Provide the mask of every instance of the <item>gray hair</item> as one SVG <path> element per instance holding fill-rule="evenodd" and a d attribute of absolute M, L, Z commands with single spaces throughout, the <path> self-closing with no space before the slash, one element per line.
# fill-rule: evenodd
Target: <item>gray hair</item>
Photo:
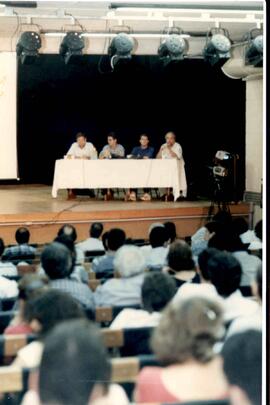
<path fill-rule="evenodd" d="M 125 245 L 118 249 L 115 256 L 114 263 L 114 269 L 119 273 L 121 277 L 126 278 L 131 277 L 135 275 L 143 272 L 146 268 L 146 263 L 144 255 L 140 248 L 136 246 Z"/>

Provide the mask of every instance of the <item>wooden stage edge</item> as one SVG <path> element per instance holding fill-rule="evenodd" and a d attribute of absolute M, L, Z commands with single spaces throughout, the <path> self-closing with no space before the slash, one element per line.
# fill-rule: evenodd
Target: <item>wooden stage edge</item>
<path fill-rule="evenodd" d="M 109 202 L 102 210 L 89 208 L 82 211 L 63 210 L 58 212 L 30 212 L 7 214 L 0 214 L 0 235 L 4 240 L 6 244 L 14 243 L 14 234 L 18 226 L 27 226 L 31 233 L 31 242 L 40 243 L 45 243 L 53 240 L 60 226 L 64 224 L 71 224 L 76 226 L 78 235 L 77 242 L 88 237 L 89 227 L 92 222 L 99 221 L 103 223 L 105 230 L 115 227 L 120 227 L 124 229 L 128 237 L 137 238 L 147 238 L 149 225 L 154 222 L 159 222 L 172 221 L 176 224 L 178 236 L 183 237 L 192 235 L 196 230 L 207 221 L 210 202 L 207 206 L 204 200 L 201 204 L 185 203 L 181 203 L 176 207 L 174 202 L 170 208 L 170 203 L 159 203 L 155 209 L 152 205 L 148 210 L 146 204 L 135 209 L 131 205 L 129 209 L 123 201 L 123 210 L 120 203 L 118 209 L 110 209 Z M 230 205 L 230 210 L 233 216 L 243 216 L 248 220 L 252 220 L 252 204 L 240 203 L 236 205 Z M 103 201 L 98 203 L 104 205 Z"/>

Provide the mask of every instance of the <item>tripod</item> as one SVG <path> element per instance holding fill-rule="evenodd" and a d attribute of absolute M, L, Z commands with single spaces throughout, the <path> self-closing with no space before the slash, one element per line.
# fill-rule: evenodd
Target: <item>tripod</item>
<path fill-rule="evenodd" d="M 213 192 L 213 196 L 208 212 L 207 221 L 211 220 L 211 218 L 215 210 L 215 207 L 217 207 L 218 211 L 223 211 L 230 212 L 230 209 L 229 204 L 226 198 L 225 187 L 225 178 L 227 177 L 222 177 L 214 175 L 213 176 L 213 185 L 214 187 Z"/>

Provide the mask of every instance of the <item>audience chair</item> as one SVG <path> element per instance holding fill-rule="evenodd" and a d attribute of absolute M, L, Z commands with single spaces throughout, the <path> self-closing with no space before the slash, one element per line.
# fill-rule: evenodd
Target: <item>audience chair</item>
<path fill-rule="evenodd" d="M 95 313 L 95 321 L 99 323 L 111 323 L 122 310 L 128 308 L 136 309 L 140 309 L 142 307 L 139 305 L 129 305 L 125 306 L 121 306 L 105 307 L 97 307 Z"/>
<path fill-rule="evenodd" d="M 148 327 L 144 327 L 142 328 L 130 328 L 119 330 L 114 330 L 106 328 L 101 329 L 104 341 L 105 346 L 109 349 L 118 349 L 118 353 L 123 357 L 134 356 L 145 354 L 152 354 L 149 343 L 150 338 L 154 328 Z"/>
<path fill-rule="evenodd" d="M 16 301 L 17 301 L 17 297 L 13 297 L 9 298 L 4 298 L 0 300 L 0 307 L 2 311 L 9 311 L 13 309 Z"/>
<path fill-rule="evenodd" d="M 0 359 L 2 364 L 7 362 L 6 361 L 15 357 L 20 349 L 24 347 L 29 343 L 37 339 L 37 335 L 32 335 L 28 334 L 30 335 L 1 335 L 0 338 Z"/>

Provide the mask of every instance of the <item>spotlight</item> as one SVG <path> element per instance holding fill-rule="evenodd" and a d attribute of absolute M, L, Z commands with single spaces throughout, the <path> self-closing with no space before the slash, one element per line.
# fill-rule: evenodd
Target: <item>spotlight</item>
<path fill-rule="evenodd" d="M 113 70 L 115 66 L 120 60 L 122 60 L 126 61 L 131 59 L 131 53 L 135 45 L 135 42 L 133 38 L 129 35 L 125 33 L 118 33 L 112 40 L 110 45 L 108 49 L 108 53 L 111 57 L 111 66 Z"/>
<path fill-rule="evenodd" d="M 203 51 L 204 60 L 212 65 L 212 66 L 217 64 L 221 67 L 231 56 L 230 49 L 231 51 L 231 40 L 230 42 L 228 31 L 223 29 L 217 28 L 211 30 L 206 39 L 206 44 Z"/>
<path fill-rule="evenodd" d="M 182 60 L 184 59 L 184 55 L 187 51 L 188 49 L 188 44 L 186 40 L 179 35 L 175 34 L 170 34 L 166 39 L 162 41 L 161 45 L 159 46 L 158 53 L 159 57 L 166 62 L 177 61 Z"/>
<path fill-rule="evenodd" d="M 41 47 L 41 39 L 40 35 L 36 32 L 30 31 L 26 31 L 21 34 L 21 35 L 16 47 L 16 52 L 18 57 L 19 56 L 22 64 L 30 64 L 34 63 L 34 62 L 38 56 L 38 51 Z"/>
<path fill-rule="evenodd" d="M 248 44 L 245 48 L 245 64 L 248 65 L 252 65 L 255 67 L 262 67 L 263 65 L 263 38 L 262 31 L 257 29 L 253 30 L 252 29 L 246 37 L 247 42 L 248 40 Z"/>
<path fill-rule="evenodd" d="M 72 32 L 68 32 L 63 39 L 60 46 L 59 53 L 64 59 L 66 65 L 67 64 L 71 62 L 75 62 L 78 58 L 78 56 L 81 56 L 85 43 L 84 39 L 81 34 L 81 33 L 73 31 Z"/>

